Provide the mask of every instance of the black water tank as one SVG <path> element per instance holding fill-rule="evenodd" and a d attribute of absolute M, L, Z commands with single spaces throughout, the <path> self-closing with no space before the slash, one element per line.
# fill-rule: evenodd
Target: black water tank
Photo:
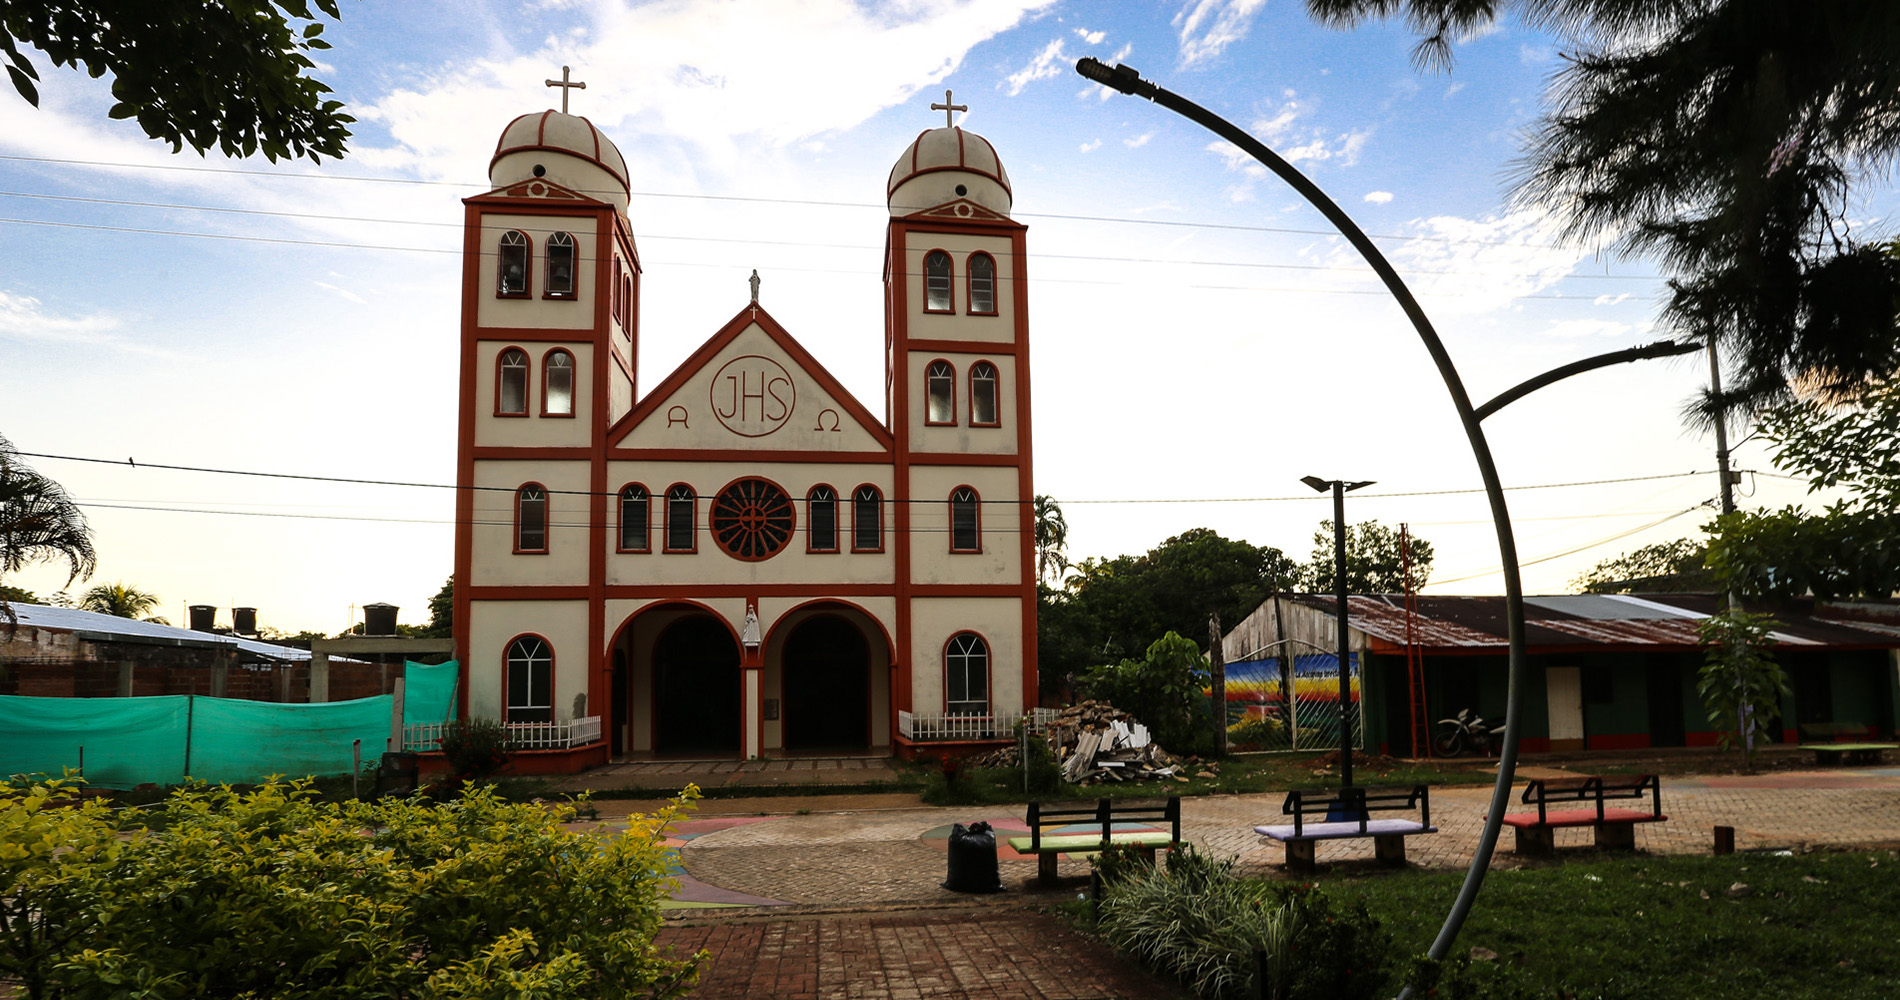
<path fill-rule="evenodd" d="M 380 602 L 365 605 L 363 610 L 365 619 L 364 634 L 374 636 L 390 636 L 396 634 L 398 606 Z"/>
<path fill-rule="evenodd" d="M 233 632 L 240 635 L 253 635 L 257 634 L 256 619 L 256 609 L 251 607 L 237 607 L 232 609 Z"/>
<path fill-rule="evenodd" d="M 190 605 L 188 609 L 190 630 L 209 632 L 213 631 L 216 611 L 215 606 L 203 605 Z"/>

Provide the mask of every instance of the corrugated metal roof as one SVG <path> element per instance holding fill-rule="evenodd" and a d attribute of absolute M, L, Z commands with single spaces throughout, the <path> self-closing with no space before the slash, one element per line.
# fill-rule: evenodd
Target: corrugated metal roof
<path fill-rule="evenodd" d="M 1699 645 L 1698 623 L 1721 608 L 1716 595 L 1671 594 L 1667 595 L 1543 595 L 1525 598 L 1526 640 L 1529 650 L 1589 646 L 1693 649 Z M 1900 604 L 1857 605 L 1850 609 L 1799 601 L 1793 605 L 1771 608 L 1748 606 L 1751 611 L 1772 613 L 1780 625 L 1773 636 L 1784 644 L 1813 648 L 1900 648 Z M 1508 646 L 1503 595 L 1460 596 L 1417 596 L 1418 617 L 1413 631 L 1424 649 L 1504 651 Z M 1399 647 L 1407 643 L 1405 600 L 1399 595 L 1352 595 L 1347 602 L 1351 627 L 1373 638 Z M 1292 602 L 1332 615 L 1336 599 L 1329 595 L 1292 595 Z M 1895 612 L 1890 622 L 1880 610 L 1889 607 Z"/>
<path fill-rule="evenodd" d="M 290 662 L 307 661 L 312 657 L 309 650 L 232 636 L 201 632 L 175 626 L 146 622 L 77 609 L 13 603 L 20 624 L 40 628 L 94 635 L 110 640 L 176 645 L 233 646 L 242 651 L 242 657 Z"/>

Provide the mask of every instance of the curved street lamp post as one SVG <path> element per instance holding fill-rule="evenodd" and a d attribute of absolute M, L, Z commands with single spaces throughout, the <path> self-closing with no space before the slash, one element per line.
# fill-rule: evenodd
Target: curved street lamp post
<path fill-rule="evenodd" d="M 1193 102 L 1142 79 L 1134 68 L 1119 64 L 1113 67 L 1086 56 L 1075 67 L 1081 76 L 1126 94 L 1144 97 L 1199 124 L 1242 149 L 1290 185 L 1325 216 L 1371 266 L 1412 323 L 1443 379 L 1471 448 L 1492 513 L 1504 581 L 1509 649 L 1507 705 L 1497 778 L 1480 838 L 1464 883 L 1428 953 L 1435 960 L 1443 960 L 1467 917 L 1487 872 L 1499 835 L 1514 779 L 1519 744 L 1525 668 L 1524 603 L 1514 536 L 1497 469 L 1479 422 L 1525 394 L 1564 377 L 1616 363 L 1699 350 L 1701 345 L 1665 342 L 1604 354 L 1564 366 L 1528 380 L 1474 409 L 1461 378 L 1430 321 L 1388 260 L 1351 218 L 1313 182 L 1248 133 Z M 1346 749 L 1346 627 L 1343 573 L 1337 573 L 1342 695 L 1342 780 L 1350 786 L 1350 751 Z M 1335 510 L 1336 547 L 1343 545 L 1343 491 L 1353 486 L 1307 477 L 1314 489 L 1338 489 Z"/>

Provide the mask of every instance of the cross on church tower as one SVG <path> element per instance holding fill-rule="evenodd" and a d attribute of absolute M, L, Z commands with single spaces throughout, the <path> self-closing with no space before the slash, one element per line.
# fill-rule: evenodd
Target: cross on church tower
<path fill-rule="evenodd" d="M 953 112 L 968 112 L 968 105 L 958 105 L 951 103 L 952 97 L 952 90 L 946 89 L 944 104 L 934 103 L 929 107 L 933 110 L 943 110 L 946 115 L 946 128 L 954 126 Z"/>
<path fill-rule="evenodd" d="M 585 89 L 587 85 L 583 82 L 570 82 L 570 67 L 564 65 L 562 79 L 558 81 L 550 79 L 545 82 L 548 87 L 561 87 L 561 112 L 567 115 L 569 94 L 571 89 Z"/>

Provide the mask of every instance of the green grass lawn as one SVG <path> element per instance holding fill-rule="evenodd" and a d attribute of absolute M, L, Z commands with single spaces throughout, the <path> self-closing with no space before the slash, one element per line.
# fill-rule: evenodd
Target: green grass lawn
<path fill-rule="evenodd" d="M 1900 855 L 1881 853 L 1745 854 L 1722 857 L 1571 857 L 1549 866 L 1492 871 L 1455 946 L 1455 955 L 1486 947 L 1550 988 L 1553 996 L 1698 1000 L 1753 998 L 1835 1000 L 1900 997 Z M 1318 880 L 1330 894 L 1363 901 L 1405 951 L 1422 954 L 1434 938 L 1462 882 L 1463 873 L 1412 871 L 1356 878 Z"/>

